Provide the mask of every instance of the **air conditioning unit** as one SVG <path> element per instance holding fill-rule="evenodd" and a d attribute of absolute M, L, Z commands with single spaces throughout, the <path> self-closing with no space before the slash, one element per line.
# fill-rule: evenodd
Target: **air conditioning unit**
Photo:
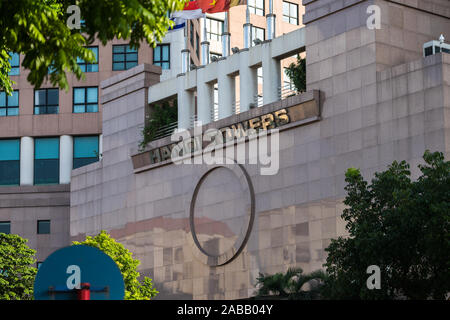
<path fill-rule="evenodd" d="M 441 52 L 450 53 L 450 44 L 444 43 L 444 38 L 442 34 L 439 41 L 434 40 L 426 43 L 423 46 L 423 53 L 424 57 L 425 57 L 436 54 Z"/>

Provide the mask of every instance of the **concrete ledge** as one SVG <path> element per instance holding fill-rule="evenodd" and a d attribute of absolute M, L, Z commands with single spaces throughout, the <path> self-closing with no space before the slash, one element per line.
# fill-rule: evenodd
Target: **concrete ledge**
<path fill-rule="evenodd" d="M 56 185 L 44 185 L 22 186 L 1 186 L 0 189 L 0 194 L 33 193 L 44 193 L 65 192 L 69 192 L 70 190 L 70 184 L 60 184 Z"/>

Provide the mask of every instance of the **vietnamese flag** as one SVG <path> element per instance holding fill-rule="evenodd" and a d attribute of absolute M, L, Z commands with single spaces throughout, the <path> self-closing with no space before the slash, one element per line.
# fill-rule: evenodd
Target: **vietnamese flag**
<path fill-rule="evenodd" d="M 229 10 L 231 0 L 197 0 L 197 6 L 201 8 L 203 12 L 210 13 L 215 13 L 227 11 Z"/>

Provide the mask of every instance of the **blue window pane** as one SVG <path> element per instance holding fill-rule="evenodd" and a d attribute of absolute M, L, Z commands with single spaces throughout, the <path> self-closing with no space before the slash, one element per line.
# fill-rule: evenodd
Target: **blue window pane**
<path fill-rule="evenodd" d="M 18 67 L 11 67 L 11 69 L 9 73 L 8 74 L 8 75 L 13 76 L 21 75 L 20 74 L 20 68 Z"/>
<path fill-rule="evenodd" d="M 8 101 L 8 106 L 18 106 L 19 104 L 19 92 L 17 91 L 13 91 L 12 95 L 7 97 Z"/>
<path fill-rule="evenodd" d="M 93 52 L 95 57 L 95 61 L 98 62 L 98 47 L 91 47 L 93 48 L 88 48 Z"/>
<path fill-rule="evenodd" d="M 161 46 L 156 46 L 158 47 L 154 48 L 154 61 L 160 61 L 161 59 Z"/>
<path fill-rule="evenodd" d="M 78 104 L 81 103 L 85 103 L 85 88 L 74 88 L 74 103 Z"/>
<path fill-rule="evenodd" d="M 37 233 L 40 234 L 50 234 L 50 220 L 38 220 L 37 223 Z"/>
<path fill-rule="evenodd" d="M 86 68 L 85 72 L 98 72 L 98 64 L 89 64 L 85 66 Z"/>
<path fill-rule="evenodd" d="M 7 115 L 10 116 L 17 116 L 19 113 L 19 108 L 8 108 Z"/>
<path fill-rule="evenodd" d="M 131 53 L 137 52 L 137 49 L 133 49 L 129 46 L 126 47 L 126 52 L 128 53 L 132 52 Z"/>
<path fill-rule="evenodd" d="M 163 68 L 161 69 L 170 69 L 170 64 L 167 62 L 163 62 L 165 63 L 162 63 L 161 67 Z"/>
<path fill-rule="evenodd" d="M 87 88 L 87 102 L 90 103 L 94 103 L 98 102 L 98 88 L 96 87 L 94 88 Z"/>
<path fill-rule="evenodd" d="M 59 184 L 59 159 L 38 159 L 34 161 L 34 184 L 38 185 L 43 184 Z"/>
<path fill-rule="evenodd" d="M 12 66 L 19 66 L 20 62 L 20 57 L 18 53 L 12 53 L 10 60 L 11 67 Z"/>
<path fill-rule="evenodd" d="M 0 116 L 6 116 L 7 114 L 6 108 L 0 108 Z"/>
<path fill-rule="evenodd" d="M 137 53 L 130 53 L 132 54 L 127 54 L 127 58 L 126 56 L 127 61 L 136 61 L 138 60 L 138 56 Z"/>
<path fill-rule="evenodd" d="M 169 46 L 163 46 L 162 48 L 162 52 L 163 60 L 167 60 L 165 61 L 169 60 Z"/>
<path fill-rule="evenodd" d="M 0 91 L 0 107 L 5 107 L 6 105 L 6 94 L 3 90 L 1 93 Z"/>
<path fill-rule="evenodd" d="M 126 64 L 126 68 L 127 70 L 132 68 L 138 65 L 137 64 L 136 62 L 135 62 L 127 62 Z"/>
<path fill-rule="evenodd" d="M 35 93 L 35 105 L 45 105 L 46 103 L 46 91 L 44 90 L 36 90 Z"/>
<path fill-rule="evenodd" d="M 89 104 L 91 105 L 87 105 L 87 109 L 86 112 L 98 112 L 98 105 L 96 104 Z"/>
<path fill-rule="evenodd" d="M 74 108 L 74 113 L 84 113 L 85 111 L 85 105 L 75 105 Z"/>
<path fill-rule="evenodd" d="M 0 224 L 0 233 L 9 234 L 10 234 L 10 228 L 11 224 L 10 221 L 1 221 Z"/>
<path fill-rule="evenodd" d="M 59 157 L 59 138 L 39 138 L 35 139 L 35 159 L 58 159 Z"/>
<path fill-rule="evenodd" d="M 83 64 L 79 65 L 79 66 L 82 72 L 86 72 L 86 68 L 87 68 L 86 64 Z"/>
<path fill-rule="evenodd" d="M 15 185 L 19 185 L 20 183 L 20 161 L 18 160 L 12 160 L 8 161 L 0 161 L 0 185 L 4 185 L 2 186 L 9 185 L 7 186 Z"/>
<path fill-rule="evenodd" d="M 125 54 L 115 54 L 114 57 L 114 62 L 121 62 L 125 60 Z"/>
<path fill-rule="evenodd" d="M 118 46 L 113 46 L 113 52 L 116 53 L 124 53 L 125 51 L 125 47 L 120 45 L 116 45 Z"/>
<path fill-rule="evenodd" d="M 74 158 L 87 158 L 96 157 L 98 156 L 99 148 L 99 140 L 98 136 L 88 136 L 84 137 L 75 137 L 74 140 Z"/>
<path fill-rule="evenodd" d="M 46 109 L 46 113 L 49 114 L 57 114 L 58 112 L 58 106 L 48 106 Z"/>
<path fill-rule="evenodd" d="M 125 67 L 123 62 L 119 62 L 121 63 L 114 63 L 113 66 L 113 70 L 117 71 L 118 70 L 124 70 Z"/>
<path fill-rule="evenodd" d="M 48 105 L 58 105 L 59 103 L 59 90 L 57 89 L 50 89 L 46 92 L 48 92 L 48 98 L 47 96 L 48 101 Z"/>
<path fill-rule="evenodd" d="M 0 140 L 0 161 L 9 160 L 19 160 L 20 158 L 20 140 L 18 139 L 10 139 L 6 140 Z"/>

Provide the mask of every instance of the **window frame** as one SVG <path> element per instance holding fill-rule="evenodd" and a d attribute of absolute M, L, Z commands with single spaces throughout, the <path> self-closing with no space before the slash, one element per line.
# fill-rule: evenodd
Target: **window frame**
<path fill-rule="evenodd" d="M 44 219 L 40 220 L 37 220 L 37 233 L 38 235 L 43 234 L 51 234 L 51 220 L 49 219 Z M 48 232 L 43 233 L 45 232 L 40 232 L 40 227 L 39 229 L 40 222 L 48 222 L 48 231 L 50 232 L 46 233 Z"/>
<path fill-rule="evenodd" d="M 0 143 L 1 141 L 12 140 L 17 141 L 19 146 L 19 159 L 17 160 L 0 160 L 0 162 L 5 161 L 14 161 L 18 162 L 18 173 L 17 183 L 13 184 L 1 184 L 0 182 L 0 186 L 19 186 L 20 184 L 21 171 L 20 168 L 21 150 L 21 139 L 19 138 L 6 138 L 4 139 L 0 139 Z"/>
<path fill-rule="evenodd" d="M 100 157 L 99 158 L 99 154 L 97 155 L 96 159 L 97 160 L 90 163 L 80 166 L 75 167 L 75 159 L 92 159 L 95 157 L 84 157 L 76 158 L 75 155 L 75 142 L 76 138 L 89 137 L 97 137 L 97 147 L 98 153 L 100 153 L 100 136 L 98 135 L 86 135 L 84 136 L 74 136 L 73 139 L 74 139 L 73 144 L 73 151 L 72 149 L 73 154 L 72 169 L 76 169 L 92 163 L 98 162 Z"/>
<path fill-rule="evenodd" d="M 87 87 L 73 87 L 72 94 L 72 112 L 73 114 L 94 113 L 98 113 L 99 111 L 99 102 L 98 104 L 99 97 L 99 93 L 98 86 L 89 86 Z M 88 88 L 96 88 L 97 90 L 97 102 L 95 103 L 88 103 L 87 97 L 88 93 Z M 75 89 L 84 89 L 84 103 L 75 103 Z M 97 111 L 87 111 L 87 107 L 90 105 L 97 105 Z M 75 112 L 75 106 L 84 106 L 84 112 Z"/>
<path fill-rule="evenodd" d="M 250 1 L 247 1 L 248 7 L 250 13 L 253 14 L 261 16 L 265 16 L 265 0 L 262 0 L 262 4 L 263 4 L 262 8 L 257 6 L 257 0 L 253 0 L 254 2 L 254 6 L 252 3 L 250 3 L 252 0 L 248 0 Z M 261 13 L 262 10 L 262 15 Z"/>
<path fill-rule="evenodd" d="M 0 224 L 8 224 L 9 230 L 9 232 L 8 233 L 2 232 L 1 233 L 7 234 L 11 234 L 11 221 L 6 220 L 4 221 L 0 221 Z"/>
<path fill-rule="evenodd" d="M 33 109 L 33 115 L 53 114 L 59 114 L 59 89 L 57 88 L 43 88 L 39 89 L 34 89 L 33 104 L 34 108 Z M 49 105 L 48 102 L 48 91 L 51 90 L 56 90 L 57 93 L 58 91 L 58 104 L 56 105 Z M 44 91 L 45 89 L 45 100 L 46 104 L 44 105 L 36 105 L 36 92 L 39 91 Z M 48 108 L 49 107 L 56 107 L 56 113 L 51 113 L 47 112 Z M 36 113 L 36 107 L 40 108 L 44 108 L 45 107 L 46 112 L 44 113 L 38 112 L 40 113 Z"/>
<path fill-rule="evenodd" d="M 5 91 L 0 91 L 0 93 L 4 93 L 5 95 L 5 106 L 0 106 L 0 110 L 5 109 L 5 115 L 1 115 L 0 113 L 0 117 L 14 116 L 18 116 L 19 115 L 20 99 L 20 90 L 13 90 L 13 92 L 17 92 L 17 102 L 18 100 L 17 106 L 9 106 L 8 103 L 8 96 Z M 18 113 L 9 115 L 9 109 L 17 109 L 17 112 Z"/>
<path fill-rule="evenodd" d="M 19 76 L 20 74 L 20 54 L 18 53 L 13 52 L 9 52 L 10 57 L 9 61 L 11 66 L 11 70 L 8 72 L 8 76 Z M 18 57 L 18 64 L 16 65 L 12 65 L 13 55 L 17 55 Z M 17 73 L 13 73 L 13 70 L 17 70 Z"/>
<path fill-rule="evenodd" d="M 221 37 L 224 32 L 224 21 L 220 20 L 221 19 L 216 19 L 208 17 L 206 17 L 206 22 L 207 26 L 206 31 L 206 40 L 209 41 L 220 41 L 221 39 Z M 220 34 L 218 33 L 213 33 L 212 30 L 212 22 L 217 23 L 218 25 L 218 32 L 221 32 Z M 214 39 L 213 40 L 211 35 L 214 35 Z M 221 26 L 221 30 L 219 31 L 219 26 Z"/>
<path fill-rule="evenodd" d="M 161 43 L 163 44 L 158 44 L 153 50 L 153 64 L 159 66 L 164 70 L 169 70 L 171 67 L 170 60 L 171 56 L 170 47 L 170 42 L 169 44 L 165 43 Z M 163 60 L 163 56 L 162 51 L 163 53 L 163 47 L 168 47 L 168 60 Z M 155 59 L 155 51 L 158 47 L 160 50 L 160 56 L 161 60 L 157 61 Z M 163 63 L 168 63 L 169 67 L 167 69 L 163 68 Z"/>
<path fill-rule="evenodd" d="M 80 67 L 85 66 L 85 70 L 82 72 L 88 73 L 99 72 L 99 55 L 100 51 L 99 50 L 99 46 L 88 46 L 87 49 L 91 49 L 96 48 L 97 50 L 97 62 L 95 63 L 87 63 L 86 61 L 82 60 L 82 62 L 77 62 L 77 63 Z M 97 71 L 87 71 L 87 67 L 90 66 L 92 66 L 95 65 L 97 66 Z"/>
<path fill-rule="evenodd" d="M 60 147 L 61 143 L 60 138 L 61 137 L 55 136 L 51 137 L 39 137 L 34 139 L 34 145 L 33 164 L 34 168 L 33 179 L 33 185 L 49 185 L 60 184 L 60 157 L 61 159 L 60 151 Z M 53 158 L 37 159 L 36 158 L 36 145 L 37 145 L 36 141 L 40 139 L 57 139 L 58 141 L 58 146 L 57 150 L 58 150 L 57 164 L 58 180 L 57 182 L 43 183 L 36 183 L 36 161 L 39 160 L 57 160 Z"/>
<path fill-rule="evenodd" d="M 138 49 L 132 49 L 129 44 L 118 44 L 116 45 L 112 45 L 112 70 L 115 71 L 125 71 L 130 69 L 138 65 L 139 63 Z M 116 55 L 120 55 L 121 54 L 125 55 L 124 56 L 124 60 L 122 61 L 115 61 L 114 59 Z M 124 47 L 124 51 L 125 52 L 121 53 L 114 52 L 114 47 Z M 125 68 L 121 69 L 115 69 L 114 65 L 116 64 L 114 63 L 123 63 Z M 136 54 L 136 60 L 129 60 L 127 59 L 128 55 L 129 54 Z M 133 63 L 135 61 L 136 65 L 130 68 L 127 68 L 127 63 Z M 136 50 L 132 52 L 127 52 L 127 47 L 131 50 Z"/>
<path fill-rule="evenodd" d="M 251 45 L 254 46 L 255 46 L 254 40 L 257 39 L 256 34 L 256 32 L 254 31 L 261 30 L 263 31 L 263 35 L 264 35 L 263 39 L 259 39 L 262 41 L 265 41 L 266 33 L 265 34 L 266 30 L 265 28 L 255 27 L 257 26 L 252 26 L 252 34 Z"/>
<path fill-rule="evenodd" d="M 283 5 L 286 4 L 288 5 L 289 13 L 288 15 L 285 15 L 284 10 L 284 6 L 282 9 L 282 18 L 284 22 L 294 25 L 299 25 L 299 8 L 298 4 L 287 1 L 282 1 Z M 296 13 L 297 13 L 296 17 L 291 16 L 291 7 L 292 7 L 295 6 L 296 8 Z M 295 23 L 290 22 L 292 21 L 290 20 L 295 19 Z M 286 20 L 287 18 L 287 22 Z"/>

